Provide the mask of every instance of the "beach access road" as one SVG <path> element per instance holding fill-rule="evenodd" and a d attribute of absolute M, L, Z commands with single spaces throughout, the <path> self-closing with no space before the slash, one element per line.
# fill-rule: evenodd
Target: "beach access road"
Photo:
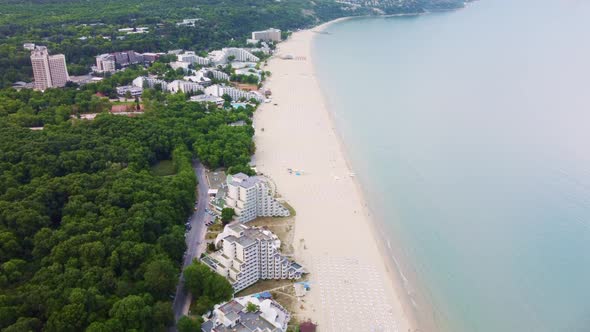
<path fill-rule="evenodd" d="M 192 263 L 194 258 L 198 259 L 205 248 L 205 237 L 206 231 L 205 220 L 207 216 L 206 210 L 208 205 L 208 194 L 209 187 L 204 166 L 199 161 L 193 161 L 193 168 L 197 177 L 198 183 L 197 187 L 198 193 L 197 209 L 190 218 L 190 223 L 192 227 L 187 234 L 185 238 L 187 246 L 187 250 L 183 259 L 183 270 Z M 188 314 L 189 308 L 193 297 L 187 291 L 184 287 L 184 282 L 182 274 L 180 274 L 173 305 L 174 316 L 176 321 L 184 315 Z M 171 330 L 176 331 L 176 327 Z"/>

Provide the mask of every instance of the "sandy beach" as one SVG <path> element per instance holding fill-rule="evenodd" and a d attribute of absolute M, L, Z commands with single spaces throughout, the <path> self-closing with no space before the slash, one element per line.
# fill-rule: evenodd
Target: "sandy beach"
<path fill-rule="evenodd" d="M 403 304 L 404 298 L 396 278 L 387 267 L 389 261 L 380 248 L 373 221 L 369 215 L 364 198 L 349 165 L 314 72 L 314 67 L 311 58 L 311 46 L 314 36 L 327 25 L 294 33 L 289 39 L 279 45 L 277 55 L 270 59 L 266 68 L 273 74 L 264 86 L 272 90 L 272 102 L 261 105 L 255 116 L 255 140 L 257 148 L 255 162 L 258 171 L 268 175 L 274 180 L 281 196 L 296 209 L 294 246 L 296 260 L 302 263 L 309 272 L 312 291 L 305 297 L 300 313 L 296 313 L 297 318 L 310 318 L 319 325 L 319 331 L 413 331 L 412 315 Z M 288 168 L 301 170 L 301 174 L 289 173 Z M 292 59 L 281 59 L 286 55 L 291 55 Z"/>

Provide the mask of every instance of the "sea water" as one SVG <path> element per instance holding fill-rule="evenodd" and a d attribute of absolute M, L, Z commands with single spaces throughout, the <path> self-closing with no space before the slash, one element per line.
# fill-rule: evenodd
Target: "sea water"
<path fill-rule="evenodd" d="M 457 11 L 416 16 L 351 19 L 331 25 L 314 39 L 313 57 L 320 83 L 355 171 L 363 187 L 376 220 L 386 231 L 386 239 L 408 280 L 407 290 L 426 329 L 453 332 L 485 332 L 514 331 L 557 332 L 590 331 L 590 0 L 481 0 Z"/>

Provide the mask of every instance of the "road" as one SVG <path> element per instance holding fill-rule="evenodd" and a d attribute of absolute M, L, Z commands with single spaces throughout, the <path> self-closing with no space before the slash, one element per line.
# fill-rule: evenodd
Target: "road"
<path fill-rule="evenodd" d="M 207 179 L 206 179 L 204 166 L 199 161 L 193 161 L 193 168 L 198 180 L 198 198 L 197 209 L 191 217 L 191 221 L 192 228 L 186 237 L 187 250 L 183 262 L 183 270 L 192 263 L 194 258 L 199 258 L 205 247 L 205 236 L 206 232 L 205 219 L 207 216 L 206 209 L 208 205 L 208 192 L 209 188 Z M 191 303 L 192 297 L 184 288 L 184 282 L 181 274 L 179 279 L 173 304 L 173 309 L 176 321 L 182 316 L 187 314 Z"/>

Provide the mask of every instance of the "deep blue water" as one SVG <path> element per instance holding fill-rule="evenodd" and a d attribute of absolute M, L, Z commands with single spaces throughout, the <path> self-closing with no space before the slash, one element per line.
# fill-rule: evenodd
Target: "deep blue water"
<path fill-rule="evenodd" d="M 590 0 L 481 0 L 459 11 L 409 17 L 355 19 L 334 24 L 327 29 L 330 35 L 318 35 L 314 43 L 314 58 L 320 81 L 355 169 L 367 193 L 371 208 L 388 231 L 388 237 L 415 294 L 420 320 L 438 323 L 438 330 L 457 332 L 539 331 L 556 332 L 590 331 Z"/>

